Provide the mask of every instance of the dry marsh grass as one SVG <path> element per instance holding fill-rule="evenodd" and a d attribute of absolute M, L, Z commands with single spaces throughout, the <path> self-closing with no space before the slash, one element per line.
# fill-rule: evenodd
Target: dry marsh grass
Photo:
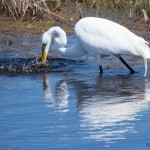
<path fill-rule="evenodd" d="M 127 15 L 131 18 L 140 14 L 142 9 L 146 9 L 147 10 L 150 6 L 150 0 L 0 0 L 0 13 L 3 14 L 7 14 L 7 15 L 12 17 L 16 20 L 22 20 L 20 21 L 31 19 L 33 20 L 37 18 L 42 18 L 45 13 L 53 15 L 62 18 L 55 11 L 65 6 L 70 7 L 71 5 L 69 4 L 73 4 L 72 6 L 78 7 L 81 14 L 81 9 L 82 11 L 82 12 L 86 10 L 83 8 L 91 9 L 95 9 L 95 15 L 98 16 L 99 16 L 100 12 L 102 9 L 100 8 L 105 8 L 110 9 L 113 11 L 120 11 Z M 63 8 L 61 13 L 63 14 Z"/>
<path fill-rule="evenodd" d="M 0 7 L 1 13 L 4 13 L 8 15 L 13 17 L 15 20 L 19 20 L 19 19 L 23 20 L 31 18 L 33 19 L 42 17 L 43 13 L 50 13 L 51 11 L 49 5 L 50 5 L 50 1 L 48 0 L 0 0 Z"/>

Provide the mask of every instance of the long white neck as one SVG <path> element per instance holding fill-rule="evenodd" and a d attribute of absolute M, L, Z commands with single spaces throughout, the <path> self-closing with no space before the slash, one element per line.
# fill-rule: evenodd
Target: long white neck
<path fill-rule="evenodd" d="M 82 50 L 82 48 L 78 42 L 76 40 L 75 44 L 74 44 L 71 46 L 67 48 L 65 47 L 60 47 L 57 49 L 56 50 L 59 54 L 65 57 L 69 57 L 74 58 L 79 57 L 87 53 L 83 48 Z"/>
<path fill-rule="evenodd" d="M 56 51 L 61 55 L 65 57 L 70 57 L 74 58 L 75 57 L 79 57 L 85 54 L 86 52 L 81 46 L 77 40 L 76 38 L 75 44 L 74 44 L 70 47 L 67 48 L 63 46 L 66 46 L 67 42 L 67 40 L 66 33 L 59 27 L 53 27 L 51 28 L 46 32 L 45 32 L 43 36 L 43 40 L 48 41 L 45 43 L 47 43 L 46 47 L 46 51 L 47 53 L 51 43 L 51 39 L 54 34 L 55 37 L 54 42 L 55 40 Z"/>

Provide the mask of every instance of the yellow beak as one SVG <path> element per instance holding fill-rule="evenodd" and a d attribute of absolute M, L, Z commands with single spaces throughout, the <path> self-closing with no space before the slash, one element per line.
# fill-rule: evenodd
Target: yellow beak
<path fill-rule="evenodd" d="M 45 61 L 46 63 L 47 53 L 43 51 L 42 54 L 42 63 L 45 63 Z"/>
<path fill-rule="evenodd" d="M 45 63 L 46 62 L 47 54 L 45 51 L 46 45 L 44 42 L 42 45 L 42 60 L 41 58 L 42 63 Z"/>

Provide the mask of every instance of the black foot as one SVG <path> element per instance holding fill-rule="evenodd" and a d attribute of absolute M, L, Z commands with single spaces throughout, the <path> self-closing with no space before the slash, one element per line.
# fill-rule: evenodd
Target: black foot
<path fill-rule="evenodd" d="M 133 70 L 134 71 L 130 71 L 130 74 L 134 74 L 137 73 Z"/>
<path fill-rule="evenodd" d="M 103 72 L 102 66 L 99 66 L 100 74 L 100 76 Z"/>

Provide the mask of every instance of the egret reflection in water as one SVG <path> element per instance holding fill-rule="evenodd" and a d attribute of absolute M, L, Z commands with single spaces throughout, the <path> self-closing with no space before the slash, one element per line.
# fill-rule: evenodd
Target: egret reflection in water
<path fill-rule="evenodd" d="M 44 96 L 46 100 L 46 101 L 51 103 L 51 104 L 47 106 L 52 107 L 58 108 L 60 112 L 64 112 L 68 111 L 68 99 L 69 95 L 67 87 L 66 81 L 60 81 L 57 83 L 56 84 L 54 91 L 53 91 L 51 86 L 49 80 L 48 74 L 44 74 L 43 77 L 43 86 Z"/>
<path fill-rule="evenodd" d="M 84 84 L 80 85 L 80 88 L 83 89 L 78 96 L 78 109 L 80 116 L 80 122 L 81 132 L 86 134 L 85 139 L 91 139 L 99 141 L 103 141 L 107 143 L 111 143 L 121 139 L 125 139 L 125 133 L 134 133 L 138 132 L 134 127 L 133 121 L 140 119 L 140 112 L 145 110 L 149 108 L 150 92 L 149 93 L 148 83 L 142 80 L 135 80 L 137 79 L 128 80 L 127 78 L 119 79 L 121 78 L 114 79 L 102 78 L 104 79 L 99 79 L 92 85 L 88 86 Z M 78 84 L 76 84 L 76 89 L 79 89 Z"/>
<path fill-rule="evenodd" d="M 57 111 L 64 110 L 61 112 L 71 111 L 69 108 L 69 101 L 71 96 L 77 99 L 77 107 L 79 118 L 80 124 L 80 128 L 79 133 L 84 134 L 83 139 L 88 139 L 98 141 L 102 141 L 108 144 L 116 142 L 118 140 L 125 139 L 125 133 L 139 133 L 135 128 L 133 121 L 138 121 L 140 118 L 142 113 L 139 113 L 149 108 L 150 93 L 148 80 L 147 82 L 146 79 L 135 79 L 123 76 L 121 77 L 108 77 L 92 79 L 88 80 L 81 77 L 74 77 L 74 79 L 68 79 L 60 80 L 54 84 L 55 88 L 51 89 L 51 84 L 48 75 L 44 75 L 43 79 L 43 83 L 45 99 L 51 102 L 51 107 L 56 108 L 61 108 Z"/>

